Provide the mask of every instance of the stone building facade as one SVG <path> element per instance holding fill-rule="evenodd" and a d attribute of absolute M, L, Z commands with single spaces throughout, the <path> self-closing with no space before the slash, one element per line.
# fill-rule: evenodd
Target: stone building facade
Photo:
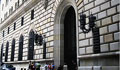
<path fill-rule="evenodd" d="M 21 70 L 21 68 L 26 69 L 28 68 L 28 63 L 31 59 L 31 61 L 39 62 L 43 67 L 46 62 L 55 64 L 56 68 L 60 65 L 64 65 L 64 63 L 69 64 L 73 60 L 76 62 L 79 70 L 118 70 L 119 62 L 119 37 L 120 31 L 119 33 L 120 28 L 119 17 L 119 0 L 17 0 L 5 0 L 7 1 L 2 0 L 0 6 L 1 4 L 0 23 L 0 38 L 1 58 L 2 62 L 10 64 L 13 64 L 16 68 L 17 70 Z M 96 26 L 99 27 L 100 38 L 99 53 L 95 53 L 94 51 L 93 32 L 91 31 L 88 33 L 84 34 L 80 28 L 80 15 L 83 11 L 87 16 L 86 22 L 88 23 L 88 17 L 91 13 L 96 16 Z M 37 45 L 34 41 L 34 35 L 35 33 L 45 35 L 46 48 L 44 48 L 44 45 Z M 46 56 L 44 59 L 44 55 Z"/>

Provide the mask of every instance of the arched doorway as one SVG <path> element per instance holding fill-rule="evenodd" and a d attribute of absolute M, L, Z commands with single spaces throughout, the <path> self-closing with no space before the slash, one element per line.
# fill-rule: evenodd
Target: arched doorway
<path fill-rule="evenodd" d="M 78 65 L 77 64 L 77 59 L 76 44 L 76 20 L 75 11 L 73 7 L 72 7 L 68 8 L 68 9 L 65 15 L 64 22 L 64 63 L 68 65 L 68 70 L 75 70 L 73 66 Z M 75 62 L 75 65 L 74 64 Z"/>
<path fill-rule="evenodd" d="M 28 60 L 33 60 L 34 54 L 34 31 L 32 29 L 29 34 L 29 39 L 28 52 Z"/>
<path fill-rule="evenodd" d="M 54 32 L 55 36 L 54 34 L 54 64 L 56 65 L 56 69 L 57 68 L 61 65 L 67 64 L 69 69 L 70 70 L 72 65 L 69 65 L 72 64 L 72 61 L 76 62 L 75 63 L 75 67 L 77 63 L 77 54 L 78 38 L 78 29 L 77 31 L 78 27 L 78 19 L 76 2 L 73 0 L 63 0 L 57 8 L 57 10 L 55 16 Z"/>

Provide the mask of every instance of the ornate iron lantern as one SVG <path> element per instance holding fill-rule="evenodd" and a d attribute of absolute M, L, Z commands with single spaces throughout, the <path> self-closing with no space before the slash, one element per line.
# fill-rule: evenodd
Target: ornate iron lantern
<path fill-rule="evenodd" d="M 37 34 L 36 32 L 35 37 L 35 39 L 34 37 L 36 45 L 41 45 L 39 46 L 43 45 L 43 38 L 42 34 Z"/>
<path fill-rule="evenodd" d="M 89 23 L 89 28 L 88 29 L 84 26 L 86 26 L 86 15 L 82 13 L 81 15 L 80 13 L 80 29 L 82 29 L 83 33 L 89 33 L 87 32 L 91 31 L 91 28 L 92 30 L 95 26 L 95 22 L 96 18 L 95 15 L 94 17 L 92 13 L 89 17 L 89 21 L 88 25 Z"/>
<path fill-rule="evenodd" d="M 93 47 L 94 45 L 93 49 L 94 53 L 99 53 L 100 51 L 100 38 L 99 29 L 100 28 L 96 27 L 95 26 L 96 17 L 95 16 L 94 17 L 92 13 L 89 17 L 88 15 L 89 20 L 88 25 L 88 30 L 86 27 L 86 16 L 87 15 L 83 14 L 83 11 L 81 15 L 80 13 L 80 29 L 82 29 L 83 33 L 87 33 L 91 31 L 92 29 L 93 39 Z"/>

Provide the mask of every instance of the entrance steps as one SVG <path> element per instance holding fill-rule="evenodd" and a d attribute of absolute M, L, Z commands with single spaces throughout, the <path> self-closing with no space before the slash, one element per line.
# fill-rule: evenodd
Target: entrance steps
<path fill-rule="evenodd" d="M 119 70 L 120 66 L 81 66 L 77 68 L 79 69 L 77 70 Z"/>

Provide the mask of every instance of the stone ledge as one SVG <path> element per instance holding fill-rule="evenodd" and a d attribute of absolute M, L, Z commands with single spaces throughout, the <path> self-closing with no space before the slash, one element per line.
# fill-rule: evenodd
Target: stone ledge
<path fill-rule="evenodd" d="M 29 63 L 29 61 L 36 62 L 45 62 L 50 61 L 54 61 L 54 59 L 42 59 L 40 60 L 31 60 L 21 61 L 9 62 L 3 62 L 8 64 L 10 63 L 11 64 L 18 64 Z"/>
<path fill-rule="evenodd" d="M 85 59 L 89 58 L 98 57 L 110 56 L 115 55 L 119 55 L 120 53 L 118 50 L 117 52 L 113 52 L 103 53 L 95 54 L 83 55 L 77 57 L 78 59 L 82 59 L 87 58 Z"/>

